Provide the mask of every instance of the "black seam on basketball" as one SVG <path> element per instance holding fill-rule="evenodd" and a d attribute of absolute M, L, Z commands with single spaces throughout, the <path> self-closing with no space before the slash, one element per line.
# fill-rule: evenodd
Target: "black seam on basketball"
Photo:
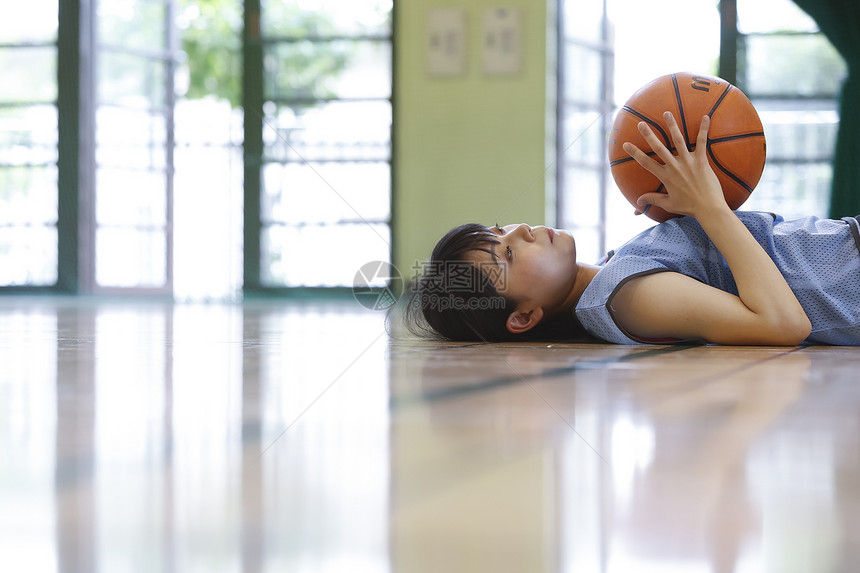
<path fill-rule="evenodd" d="M 718 161 L 709 144 L 707 149 L 709 157 L 720 171 L 729 177 L 749 193 L 751 194 L 754 189 L 736 175 L 725 167 Z"/>
<path fill-rule="evenodd" d="M 627 162 L 634 161 L 634 159 L 631 155 L 630 156 L 615 160 L 610 162 L 610 168 Z M 656 156 L 656 154 L 653 150 L 649 152 L 645 152 L 647 156 L 652 157 Z"/>
<path fill-rule="evenodd" d="M 664 139 L 664 143 L 666 146 L 670 145 L 671 141 L 666 132 L 659 123 L 656 122 L 652 119 L 638 112 L 627 106 L 625 106 L 621 109 L 637 117 L 641 120 L 646 122 L 653 128 L 657 130 L 661 134 Z"/>
<path fill-rule="evenodd" d="M 631 157 L 627 157 L 625 158 L 624 158 L 613 161 L 610 162 L 610 167 L 613 167 L 633 160 L 633 158 Z"/>
<path fill-rule="evenodd" d="M 719 138 L 709 139 L 709 144 L 719 143 L 736 140 L 740 140 L 745 139 L 759 137 L 764 137 L 764 132 L 752 132 L 748 133 L 729 136 Z"/>
<path fill-rule="evenodd" d="M 667 192 L 663 183 L 661 182 L 657 189 L 654 192 L 656 193 L 667 194 Z M 654 204 L 649 203 L 645 207 L 641 212 L 642 214 L 646 214 L 653 205 Z"/>
<path fill-rule="evenodd" d="M 680 118 L 682 125 L 682 131 L 686 145 L 689 151 L 690 141 L 684 108 L 677 79 L 676 74 L 671 74 L 672 81 L 677 105 L 678 105 Z"/>
<path fill-rule="evenodd" d="M 729 92 L 733 87 L 731 83 L 727 83 L 727 87 L 717 100 L 708 114 L 709 117 L 712 117 L 725 98 Z"/>

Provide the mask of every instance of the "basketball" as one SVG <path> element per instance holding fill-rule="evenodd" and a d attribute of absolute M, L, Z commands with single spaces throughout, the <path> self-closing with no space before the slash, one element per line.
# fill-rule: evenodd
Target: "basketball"
<path fill-rule="evenodd" d="M 631 142 L 652 157 L 657 158 L 637 128 L 639 121 L 645 121 L 670 151 L 676 152 L 662 114 L 667 110 L 673 114 L 686 141 L 687 148 L 692 151 L 695 146 L 702 117 L 707 114 L 711 119 L 707 147 L 709 161 L 720 182 L 728 205 L 734 210 L 740 207 L 748 198 L 759 181 L 764 167 L 766 152 L 766 144 L 762 124 L 753 105 L 740 89 L 718 77 L 685 73 L 675 73 L 658 78 L 637 91 L 625 104 L 616 116 L 609 141 L 609 158 L 612 175 L 620 190 L 630 203 L 638 208 L 636 201 L 643 194 L 651 192 L 666 192 L 659 179 L 643 168 L 621 148 L 625 142 Z M 652 219 L 661 222 L 676 216 L 650 204 L 643 213 Z"/>

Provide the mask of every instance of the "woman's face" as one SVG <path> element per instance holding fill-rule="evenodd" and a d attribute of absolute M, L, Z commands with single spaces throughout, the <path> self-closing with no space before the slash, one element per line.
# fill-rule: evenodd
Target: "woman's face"
<path fill-rule="evenodd" d="M 524 224 L 514 224 L 501 227 L 490 227 L 491 231 L 500 243 L 492 246 L 496 255 L 495 259 L 488 252 L 472 251 L 469 256 L 490 278 L 499 293 L 521 303 L 527 303 L 533 307 L 540 307 L 549 313 L 559 310 L 572 291 L 577 272 L 575 242 L 571 233 L 541 226 L 532 228 Z"/>

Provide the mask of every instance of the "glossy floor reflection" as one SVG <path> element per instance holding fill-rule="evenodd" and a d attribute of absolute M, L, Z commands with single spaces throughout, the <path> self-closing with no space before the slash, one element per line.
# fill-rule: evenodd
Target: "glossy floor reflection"
<path fill-rule="evenodd" d="M 389 337 L 382 316 L 350 301 L 325 304 L 269 301 L 230 305 L 188 305 L 46 297 L 0 297 L 0 561 L 5 571 L 195 571 L 386 572 L 390 571 L 739 572 L 849 572 L 860 559 L 860 348 L 633 347 L 560 344 L 484 345 L 443 344 Z"/>

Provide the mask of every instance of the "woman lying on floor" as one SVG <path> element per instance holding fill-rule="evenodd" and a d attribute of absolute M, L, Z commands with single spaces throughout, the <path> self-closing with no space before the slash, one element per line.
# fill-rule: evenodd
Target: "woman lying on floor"
<path fill-rule="evenodd" d="M 812 217 L 788 222 L 770 213 L 732 212 L 726 204 L 717 178 L 707 161 L 706 148 L 709 118 L 704 117 L 694 152 L 678 144 L 675 157 L 643 122 L 638 127 L 663 165 L 629 142 L 623 147 L 637 162 L 663 182 L 667 194 L 649 193 L 639 199 L 640 211 L 650 203 L 680 216 L 643 232 L 615 252 L 600 267 L 577 262 L 575 240 L 569 232 L 544 227 L 463 225 L 452 230 L 438 242 L 423 275 L 412 284 L 406 318 L 413 332 L 432 333 L 451 340 L 492 341 L 568 339 L 587 334 L 609 342 L 622 344 L 674 342 L 696 340 L 729 345 L 797 345 L 803 342 L 860 346 L 860 225 L 856 219 L 831 220 Z M 668 112 L 666 118 L 674 142 L 684 141 L 677 124 Z"/>

